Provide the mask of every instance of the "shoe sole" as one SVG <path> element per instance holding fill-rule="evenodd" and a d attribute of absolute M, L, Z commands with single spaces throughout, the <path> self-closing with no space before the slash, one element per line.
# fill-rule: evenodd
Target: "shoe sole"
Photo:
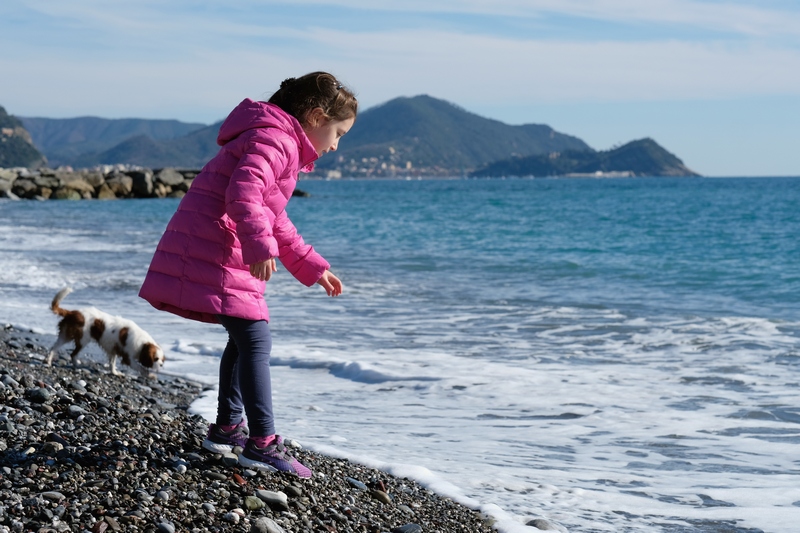
<path fill-rule="evenodd" d="M 245 467 L 251 468 L 255 468 L 267 471 L 274 472 L 278 472 L 279 470 L 271 465 L 260 461 L 253 460 L 248 458 L 243 455 L 239 455 L 239 464 Z"/>
<path fill-rule="evenodd" d="M 202 444 L 203 448 L 214 453 L 224 454 L 233 452 L 234 446 L 225 444 L 219 444 L 207 439 L 205 439 Z"/>

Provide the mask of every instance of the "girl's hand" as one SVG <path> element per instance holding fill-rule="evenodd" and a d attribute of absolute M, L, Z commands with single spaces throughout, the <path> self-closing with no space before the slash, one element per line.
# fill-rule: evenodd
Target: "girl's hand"
<path fill-rule="evenodd" d="M 343 290 L 343 286 L 340 280 L 327 269 L 317 283 L 323 287 L 328 295 L 334 297 L 340 295 Z"/>
<path fill-rule="evenodd" d="M 277 271 L 276 262 L 274 258 L 270 258 L 270 259 L 250 265 L 250 274 L 254 277 L 262 281 L 268 281 L 273 273 Z"/>

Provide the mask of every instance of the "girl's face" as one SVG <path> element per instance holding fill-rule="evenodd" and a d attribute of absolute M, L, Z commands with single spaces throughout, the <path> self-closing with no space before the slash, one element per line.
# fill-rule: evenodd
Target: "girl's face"
<path fill-rule="evenodd" d="M 354 124 L 355 117 L 342 120 L 331 120 L 325 117 L 320 108 L 316 108 L 310 114 L 304 127 L 304 130 L 316 151 L 319 156 L 337 149 L 339 140 L 343 135 L 347 133 Z M 315 113 L 318 109 L 319 113 Z"/>

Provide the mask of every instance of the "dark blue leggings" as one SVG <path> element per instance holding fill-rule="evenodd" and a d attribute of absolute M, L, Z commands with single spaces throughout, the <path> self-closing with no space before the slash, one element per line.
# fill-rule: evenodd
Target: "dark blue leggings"
<path fill-rule="evenodd" d="M 272 342 L 268 323 L 264 320 L 251 320 L 221 315 L 216 316 L 228 332 L 229 338 L 220 362 L 218 406 L 216 424 L 221 425 L 235 425 L 243 419 L 243 411 L 247 419 L 251 436 L 266 436 L 275 434 L 275 430 L 272 401 L 270 369 L 269 365 Z"/>

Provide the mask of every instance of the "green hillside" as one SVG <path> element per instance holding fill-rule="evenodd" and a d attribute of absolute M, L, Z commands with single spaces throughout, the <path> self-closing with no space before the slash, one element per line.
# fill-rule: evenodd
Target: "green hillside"
<path fill-rule="evenodd" d="M 199 169 L 218 152 L 219 147 L 216 143 L 216 138 L 221 122 L 211 126 L 207 126 L 193 131 L 187 135 L 175 139 L 161 140 L 155 140 L 145 135 L 139 135 L 128 139 L 107 150 L 100 152 L 83 154 L 71 160 L 71 165 L 77 168 L 90 167 L 101 164 L 130 164 L 153 168 L 171 167 Z"/>
<path fill-rule="evenodd" d="M 317 165 L 319 170 L 339 170 L 346 175 L 382 175 L 403 174 L 410 170 L 429 175 L 459 175 L 493 161 L 517 155 L 524 156 L 560 150 L 590 150 L 589 146 L 578 138 L 556 132 L 547 125 L 533 125 L 513 126 L 479 116 L 446 101 L 421 95 L 410 98 L 397 98 L 361 113 L 354 127 L 342 141 L 335 156 L 321 159 Z"/>
<path fill-rule="evenodd" d="M 0 106 L 0 168 L 19 167 L 30 167 L 35 168 L 43 165 L 47 162 L 45 158 L 32 143 L 30 136 L 19 119 L 7 113 L 4 107 Z"/>
<path fill-rule="evenodd" d="M 473 176 L 484 177 L 519 176 L 533 176 L 538 177 L 594 174 L 599 173 L 627 173 L 632 176 L 699 176 L 684 165 L 682 161 L 649 138 L 629 142 L 618 148 L 606 151 L 576 151 L 554 152 L 544 155 L 511 158 L 494 162 L 472 173 Z"/>
<path fill-rule="evenodd" d="M 205 127 L 204 123 L 186 123 L 175 120 L 123 119 L 106 119 L 95 117 L 81 117 L 65 119 L 55 119 L 35 117 L 19 117 L 30 134 L 34 144 L 47 155 L 51 165 L 74 164 L 79 157 L 85 154 L 104 152 L 132 138 L 143 135 L 157 141 L 169 140 L 179 138 Z"/>

